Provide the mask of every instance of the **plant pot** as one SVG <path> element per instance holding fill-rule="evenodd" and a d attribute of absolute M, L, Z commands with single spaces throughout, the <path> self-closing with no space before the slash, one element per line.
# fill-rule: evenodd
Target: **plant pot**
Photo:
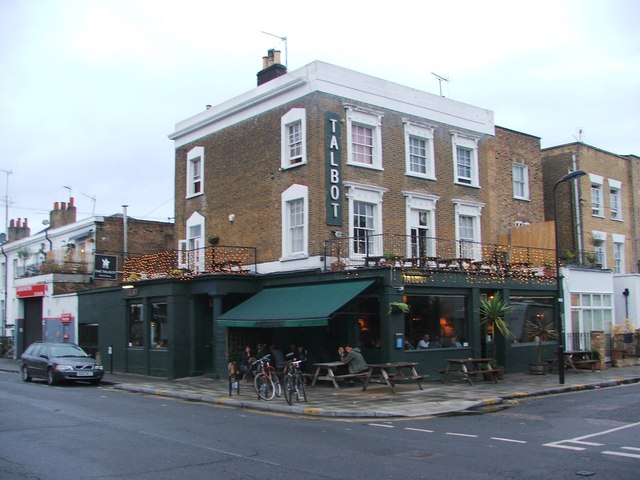
<path fill-rule="evenodd" d="M 529 364 L 529 373 L 533 375 L 545 375 L 547 372 L 547 366 L 544 364 Z"/>

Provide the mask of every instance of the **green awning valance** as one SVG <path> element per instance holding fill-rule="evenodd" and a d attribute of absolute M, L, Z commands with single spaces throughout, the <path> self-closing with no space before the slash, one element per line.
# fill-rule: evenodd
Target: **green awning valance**
<path fill-rule="evenodd" d="M 257 328 L 326 326 L 332 314 L 375 282 L 373 280 L 358 280 L 283 287 L 268 288 L 263 290 L 234 308 L 218 317 L 217 321 L 219 325 L 230 327 L 250 327 Z"/>

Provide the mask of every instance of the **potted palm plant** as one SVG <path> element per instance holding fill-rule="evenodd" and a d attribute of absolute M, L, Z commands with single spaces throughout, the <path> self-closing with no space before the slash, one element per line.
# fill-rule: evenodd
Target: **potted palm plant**
<path fill-rule="evenodd" d="M 481 299 L 480 308 L 481 325 L 488 331 L 492 331 L 494 336 L 493 343 L 493 358 L 495 363 L 496 355 L 496 349 L 495 332 L 498 331 L 506 340 L 512 336 L 506 316 L 511 308 L 508 302 L 501 297 L 499 292 L 497 294 Z"/>
<path fill-rule="evenodd" d="M 554 326 L 554 323 L 543 316 L 536 316 L 526 321 L 525 326 L 525 337 L 527 341 L 532 341 L 535 343 L 536 351 L 536 362 L 529 364 L 529 370 L 530 374 L 543 375 L 546 373 L 546 366 L 542 360 L 542 342 L 554 340 L 557 336 L 557 332 Z"/>

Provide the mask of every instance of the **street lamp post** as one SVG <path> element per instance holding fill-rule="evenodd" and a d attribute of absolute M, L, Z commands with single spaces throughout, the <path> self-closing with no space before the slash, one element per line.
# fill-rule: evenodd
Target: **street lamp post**
<path fill-rule="evenodd" d="M 577 178 L 587 174 L 582 170 L 575 170 L 566 174 L 554 184 L 553 193 L 554 217 L 555 250 L 556 262 L 556 278 L 557 300 L 557 318 L 558 346 L 557 354 L 558 356 L 558 364 L 559 384 L 565 384 L 564 346 L 564 308 L 562 282 L 562 277 L 560 273 L 560 250 L 558 238 L 558 224 L 557 201 L 557 188 L 560 184 Z"/>

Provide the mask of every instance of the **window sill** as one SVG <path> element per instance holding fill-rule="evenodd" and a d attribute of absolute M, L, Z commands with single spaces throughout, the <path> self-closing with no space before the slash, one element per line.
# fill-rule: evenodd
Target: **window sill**
<path fill-rule="evenodd" d="M 287 165 L 283 165 L 281 168 L 282 171 L 291 169 L 302 166 L 307 165 L 307 161 L 306 160 L 295 163 L 288 163 Z"/>
<path fill-rule="evenodd" d="M 347 163 L 348 166 L 351 166 L 375 170 L 383 171 L 384 169 L 379 165 L 372 165 L 361 163 L 349 161 Z"/>
<path fill-rule="evenodd" d="M 305 260 L 309 258 L 308 254 L 302 253 L 298 253 L 300 254 L 293 254 L 282 257 L 278 260 L 281 262 L 286 262 L 300 260 Z"/>
<path fill-rule="evenodd" d="M 428 174 L 422 174 L 414 172 L 406 171 L 405 174 L 407 177 L 420 178 L 420 179 L 436 181 L 436 177 L 434 175 Z"/>
<path fill-rule="evenodd" d="M 460 182 L 456 180 L 455 182 L 454 180 L 454 184 L 466 187 L 474 188 L 478 189 L 480 188 L 479 184 L 473 184 Z"/>
<path fill-rule="evenodd" d="M 192 194 L 188 194 L 184 197 L 187 199 L 189 199 L 197 197 L 204 195 L 203 191 L 198 193 Z"/>

